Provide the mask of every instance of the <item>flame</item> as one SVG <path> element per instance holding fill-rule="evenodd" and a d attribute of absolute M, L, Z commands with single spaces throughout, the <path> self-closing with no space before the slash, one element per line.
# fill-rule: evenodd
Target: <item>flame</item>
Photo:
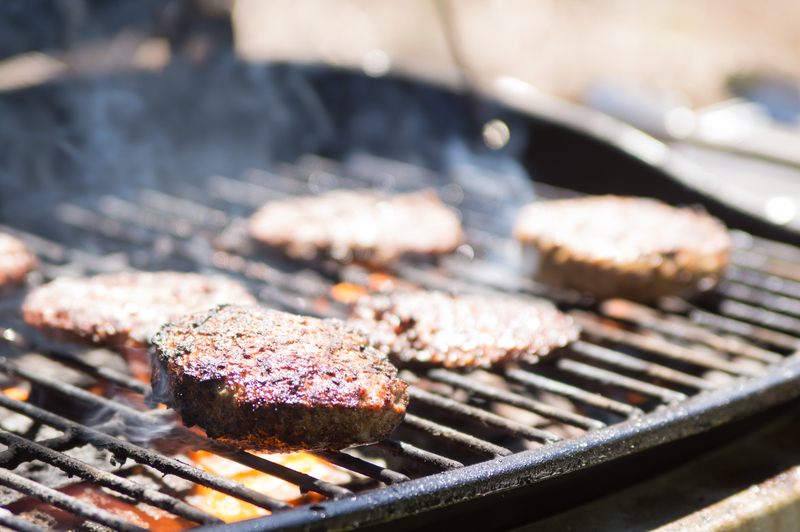
<path fill-rule="evenodd" d="M 400 280 L 395 277 L 385 273 L 376 272 L 369 275 L 368 280 L 368 286 L 372 291 L 385 293 L 394 291 L 399 281 Z"/>
<path fill-rule="evenodd" d="M 336 301 L 347 304 L 356 302 L 360 298 L 369 294 L 367 290 L 361 286 L 350 283 L 343 282 L 335 285 L 331 290 L 331 297 Z"/>
<path fill-rule="evenodd" d="M 96 486 L 80 483 L 59 490 L 77 499 L 107 511 L 132 524 L 154 532 L 176 532 L 197 526 L 195 523 L 173 515 L 161 509 L 142 503 L 132 504 L 116 497 L 109 495 Z M 40 520 L 42 513 L 50 515 L 57 524 L 55 528 L 59 530 L 80 529 L 81 518 L 32 498 L 27 498 L 8 506 L 9 510 L 23 517 L 29 517 L 35 521 Z"/>
<path fill-rule="evenodd" d="M 314 493 L 302 494 L 297 486 L 263 473 L 251 469 L 216 455 L 200 451 L 191 453 L 191 457 L 195 462 L 195 466 L 211 473 L 233 479 L 253 490 L 268 496 L 297 506 L 322 500 L 322 496 Z M 186 497 L 186 501 L 199 509 L 228 522 L 234 522 L 269 515 L 269 511 L 201 486 L 197 486 L 192 495 Z M 342 484 L 350 481 L 350 475 L 315 456 L 305 453 L 274 455 L 259 455 L 265 458 L 300 472 L 334 483 Z"/>
<path fill-rule="evenodd" d="M 16 386 L 5 389 L 1 391 L 10 398 L 19 401 L 26 401 L 29 396 L 29 391 L 25 389 Z"/>
<path fill-rule="evenodd" d="M 80 483 L 59 490 L 91 505 L 105 510 L 135 525 L 154 532 L 177 532 L 197 526 L 196 524 L 144 503 L 133 504 L 108 494 L 99 487 L 90 484 Z M 213 454 L 200 451 L 189 454 L 197 467 L 208 472 L 233 479 L 253 490 L 295 506 L 321 501 L 323 496 L 313 493 L 304 494 L 294 485 Z M 195 486 L 184 499 L 189 504 L 228 523 L 269 515 L 269 511 L 201 486 Z M 341 484 L 351 480 L 350 474 L 338 469 L 321 459 L 306 453 L 277 455 L 260 455 L 265 458 L 329 482 Z M 50 515 L 57 524 L 56 530 L 79 529 L 81 518 L 32 498 L 26 498 L 9 506 L 10 511 L 21 516 L 35 519 L 43 513 Z"/>
<path fill-rule="evenodd" d="M 384 272 L 373 272 L 367 278 L 367 287 L 371 292 L 384 293 L 388 293 L 398 291 L 418 290 L 420 287 L 417 285 Z"/>

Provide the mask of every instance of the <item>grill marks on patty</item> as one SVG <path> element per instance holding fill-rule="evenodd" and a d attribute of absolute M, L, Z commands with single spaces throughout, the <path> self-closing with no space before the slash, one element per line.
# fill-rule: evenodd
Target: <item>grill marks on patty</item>
<path fill-rule="evenodd" d="M 382 353 L 367 345 L 365 339 L 338 320 L 307 317 L 254 307 L 222 306 L 211 310 L 190 315 L 164 326 L 153 340 L 156 352 L 153 364 L 153 387 L 163 402 L 177 411 L 187 425 L 198 425 L 210 436 L 250 450 L 270 452 L 289 452 L 303 450 L 340 449 L 351 445 L 372 443 L 387 437 L 402 420 L 408 400 L 405 383 L 397 378 L 397 370 Z"/>
<path fill-rule="evenodd" d="M 414 291 L 362 298 L 354 308 L 351 324 L 366 335 L 372 345 L 404 362 L 414 362 L 451 368 L 488 367 L 518 361 L 535 362 L 554 348 L 563 346 L 577 338 L 579 330 L 570 317 L 564 314 L 547 301 L 529 301 L 500 296 L 460 295 L 453 296 L 440 292 Z"/>
<path fill-rule="evenodd" d="M 533 247 L 538 253 L 537 279 L 546 283 L 591 293 L 598 299 L 618 297 L 647 302 L 672 294 L 687 296 L 712 287 L 727 264 L 731 245 L 730 237 L 723 223 L 701 210 L 689 208 L 676 208 L 654 199 L 607 195 L 530 204 L 521 211 L 514 232 L 517 239 Z"/>
<path fill-rule="evenodd" d="M 283 247 L 289 256 L 302 259 L 313 259 L 319 252 L 326 251 L 334 258 L 344 261 L 351 259 L 377 266 L 393 264 L 404 253 L 439 255 L 453 251 L 463 240 L 463 231 L 456 215 L 440 201 L 433 190 L 391 196 L 375 191 L 336 190 L 319 196 L 297 197 L 267 203 L 251 216 L 248 223 L 249 231 L 254 238 L 269 245 Z"/>
<path fill-rule="evenodd" d="M 125 272 L 114 274 L 107 274 L 86 278 L 61 278 L 33 290 L 24 301 L 22 310 L 25 321 L 51 337 L 64 341 L 110 346 L 121 345 L 143 346 L 166 323 L 190 312 L 207 309 L 223 303 L 234 303 L 244 305 L 256 305 L 256 300 L 240 283 L 220 276 L 208 276 L 192 273 L 166 272 Z"/>

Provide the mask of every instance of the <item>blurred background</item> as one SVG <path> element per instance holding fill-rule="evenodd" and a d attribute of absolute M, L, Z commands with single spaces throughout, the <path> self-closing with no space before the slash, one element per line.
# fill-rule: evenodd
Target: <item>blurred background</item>
<path fill-rule="evenodd" d="M 518 208 L 537 197 L 556 197 L 565 192 L 651 195 L 673 204 L 701 204 L 732 227 L 794 245 L 800 242 L 800 1 L 790 0 L 447 0 L 0 0 L 0 220 L 25 233 L 48 264 L 40 270 L 49 278 L 128 269 L 222 271 L 247 278 L 269 304 L 303 314 L 327 291 L 326 276 L 277 259 L 268 267 L 251 268 L 255 249 L 246 232 L 245 218 L 267 200 L 354 185 L 395 192 L 431 187 L 464 219 L 470 240 L 446 264 L 450 276 L 513 291 L 524 257 L 509 235 Z M 796 335 L 797 300 L 782 296 L 767 300 L 777 312 L 738 304 L 739 319 L 757 318 Z M 404 269 L 411 282 L 428 282 L 427 270 Z M 800 275 L 780 284 L 797 298 Z M 648 500 L 674 504 L 658 486 Z M 664 507 L 636 509 L 665 521 Z M 687 481 L 681 476 L 674 492 L 686 493 Z M 736 453 L 750 463 L 754 453 Z"/>
<path fill-rule="evenodd" d="M 704 107 L 732 96 L 731 78 L 765 74 L 788 82 L 800 80 L 800 35 L 797 31 L 800 4 L 791 0 L 772 0 L 756 4 L 743 0 L 655 0 L 647 3 L 633 0 L 290 0 L 143 0 L 135 3 L 115 0 L 5 0 L 0 3 L 0 55 L 3 59 L 0 82 L 4 88 L 29 84 L 58 72 L 81 72 L 128 66 L 144 68 L 162 68 L 175 53 L 199 62 L 230 37 L 238 56 L 247 61 L 305 61 L 360 68 L 379 74 L 388 69 L 433 78 L 451 75 L 449 68 L 459 65 L 478 81 L 511 75 L 549 94 L 577 102 L 584 99 L 587 89 L 599 81 L 621 81 L 656 87 L 681 94 L 692 108 Z M 18 56 L 31 51 L 42 51 L 51 61 Z"/>
<path fill-rule="evenodd" d="M 616 131 L 597 130 L 597 114 L 576 115 L 575 107 L 610 115 L 641 130 L 669 146 L 671 156 L 681 156 L 680 169 L 672 172 L 683 184 L 781 228 L 800 232 L 800 37 L 800 3 L 792 0 L 771 0 L 757 4 L 743 0 L 599 0 L 139 0 L 1 0 L 0 5 L 0 95 L 55 80 L 98 79 L 112 73 L 143 75 L 197 67 L 210 73 L 222 61 L 259 65 L 282 62 L 340 67 L 371 76 L 422 81 L 463 93 L 494 97 L 510 89 L 516 104 L 543 116 L 575 124 L 656 166 L 662 165 L 663 147 Z M 207 75 L 218 81 L 230 75 L 224 69 Z M 242 100 L 233 81 L 231 89 L 215 88 Z M 574 105 L 565 116 L 561 103 Z M 601 189 L 581 188 L 582 192 L 599 193 Z"/>

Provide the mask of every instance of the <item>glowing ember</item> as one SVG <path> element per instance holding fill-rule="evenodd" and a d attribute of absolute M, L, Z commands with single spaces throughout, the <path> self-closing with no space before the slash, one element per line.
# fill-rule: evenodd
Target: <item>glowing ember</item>
<path fill-rule="evenodd" d="M 29 391 L 25 389 L 18 387 L 13 387 L 5 389 L 1 391 L 10 398 L 19 401 L 26 401 L 29 395 Z"/>
<path fill-rule="evenodd" d="M 175 516 L 163 510 L 143 503 L 133 504 L 119 498 L 107 494 L 98 487 L 81 483 L 69 486 L 60 491 L 77 499 L 109 512 L 122 519 L 132 524 L 154 532 L 176 532 L 197 526 L 195 523 Z M 47 526 L 51 526 L 56 530 L 75 530 L 80 528 L 81 518 L 29 497 L 9 506 L 9 510 L 18 515 L 29 518 L 38 524 L 44 521 Z"/>
<path fill-rule="evenodd" d="M 216 455 L 204 452 L 197 452 L 191 454 L 196 466 L 211 473 L 233 479 L 256 491 L 291 504 L 297 506 L 322 500 L 322 496 L 314 493 L 302 494 L 297 486 L 241 465 Z M 269 514 L 271 512 L 240 500 L 201 486 L 197 486 L 193 495 L 187 496 L 186 501 L 196 507 L 227 522 L 240 521 Z M 334 484 L 344 484 L 351 480 L 350 474 L 338 469 L 321 459 L 306 453 L 293 453 L 295 454 L 259 455 L 264 458 Z"/>
<path fill-rule="evenodd" d="M 349 283 L 340 283 L 331 288 L 331 297 L 337 301 L 347 304 L 356 302 L 358 299 L 370 294 L 367 290 L 361 286 Z"/>

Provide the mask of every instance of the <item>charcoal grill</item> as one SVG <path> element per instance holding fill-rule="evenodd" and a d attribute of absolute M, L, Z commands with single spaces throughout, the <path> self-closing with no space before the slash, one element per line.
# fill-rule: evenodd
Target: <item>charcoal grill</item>
<path fill-rule="evenodd" d="M 124 370 L 93 362 L 92 353 L 46 341 L 22 323 L 17 310 L 22 293 L 13 294 L 1 304 L 0 373 L 32 387 L 28 402 L 0 394 L 0 406 L 29 420 L 24 430 L 0 430 L 4 506 L 25 495 L 42 500 L 80 517 L 123 532 L 140 528 L 52 488 L 54 482 L 30 473 L 38 462 L 214 530 L 237 531 L 432 527 L 501 529 L 547 515 L 642 477 L 752 428 L 799 396 L 800 250 L 787 243 L 793 237 L 706 197 L 705 205 L 735 228 L 733 261 L 718 289 L 692 301 L 669 299 L 652 308 L 618 300 L 599 304 L 584 295 L 539 285 L 519 275 L 521 252 L 509 236 L 515 210 L 526 201 L 581 194 L 557 185 L 595 193 L 574 180 L 558 181 L 559 163 L 575 178 L 578 166 L 625 169 L 673 201 L 695 202 L 699 194 L 670 178 L 671 165 L 653 166 L 608 132 L 622 125 L 580 118 L 578 110 L 560 107 L 518 109 L 415 83 L 290 65 L 248 66 L 223 61 L 199 69 L 174 63 L 164 73 L 66 81 L 1 96 L 0 142 L 13 148 L 0 155 L 0 229 L 24 240 L 43 260 L 33 284 L 61 275 L 80 275 L 129 269 L 223 272 L 246 283 L 265 305 L 307 315 L 344 316 L 347 308 L 330 299 L 331 288 L 339 281 L 369 284 L 369 271 L 321 257 L 311 264 L 294 262 L 254 244 L 245 233 L 243 219 L 265 200 L 344 187 L 400 191 L 431 187 L 462 216 L 468 243 L 439 263 L 405 259 L 396 270 L 398 278 L 430 289 L 500 293 L 550 298 L 583 325 L 582 339 L 535 365 L 468 374 L 441 369 L 403 371 L 411 386 L 410 414 L 389 440 L 351 452 L 325 452 L 319 456 L 366 479 L 346 487 L 332 484 L 173 426 L 163 410 L 144 410 L 88 390 L 99 383 L 141 403 L 150 389 Z M 216 453 L 327 498 L 298 508 L 177 460 L 161 446 L 166 440 Z M 270 516 L 229 525 L 188 505 L 173 493 L 135 482 L 126 476 L 132 463 L 245 500 L 273 512 Z M 499 151 L 482 144 L 482 125 L 498 118 L 508 124 L 512 140 Z M 43 528 L 5 511 L 0 525 L 23 532 Z M 87 464 L 69 456 L 87 445 L 102 454 Z M 553 147 L 558 138 L 578 138 L 591 149 L 571 153 L 570 142 Z M 49 369 L 25 365 L 31 352 L 43 356 Z M 520 421 L 506 406 L 538 416 L 535 423 Z M 633 192 L 609 176 L 607 192 Z M 525 505 L 526 513 L 500 511 Z"/>

